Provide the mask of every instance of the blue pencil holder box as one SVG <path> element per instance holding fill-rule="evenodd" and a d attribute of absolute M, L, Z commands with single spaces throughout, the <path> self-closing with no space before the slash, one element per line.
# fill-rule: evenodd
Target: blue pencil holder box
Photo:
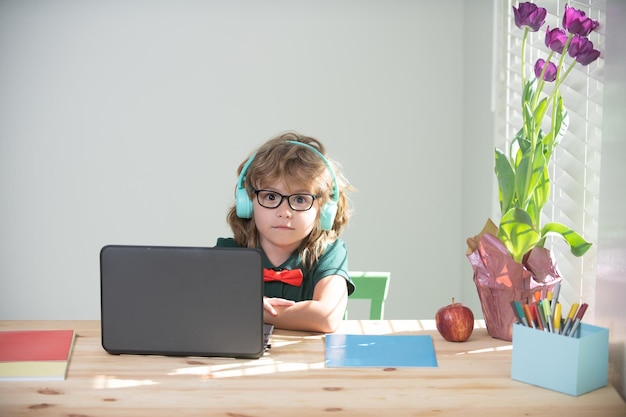
<path fill-rule="evenodd" d="M 582 323 L 574 337 L 565 336 L 528 327 L 521 324 L 514 324 L 512 342 L 513 346 L 511 375 L 512 379 L 574 396 L 581 395 L 607 385 L 608 381 L 608 329 Z"/>

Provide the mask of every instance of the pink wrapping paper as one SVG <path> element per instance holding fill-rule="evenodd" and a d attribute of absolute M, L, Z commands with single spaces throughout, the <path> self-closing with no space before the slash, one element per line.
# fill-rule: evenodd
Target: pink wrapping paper
<path fill-rule="evenodd" d="M 473 278 L 476 285 L 488 333 L 493 337 L 510 341 L 512 340 L 512 326 L 516 319 L 510 302 L 518 301 L 524 304 L 533 302 L 533 294 L 539 291 L 544 299 L 561 277 L 548 249 L 535 247 L 524 258 L 521 264 L 513 260 L 503 243 L 496 237 L 497 227 L 489 220 L 480 234 L 467 240 L 468 246 L 467 257 L 473 268 L 474 274 Z"/>

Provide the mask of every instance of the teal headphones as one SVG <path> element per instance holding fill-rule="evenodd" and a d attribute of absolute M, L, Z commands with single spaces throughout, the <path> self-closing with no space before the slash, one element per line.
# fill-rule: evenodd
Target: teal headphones
<path fill-rule="evenodd" d="M 333 225 L 337 210 L 337 206 L 339 193 L 335 174 L 332 169 L 329 162 L 322 153 L 312 146 L 302 142 L 294 141 L 286 141 L 289 143 L 308 148 L 316 154 L 322 159 L 331 175 L 333 182 L 333 193 L 330 201 L 324 204 L 320 211 L 320 227 L 324 230 L 331 230 Z M 239 176 L 236 191 L 236 213 L 238 217 L 247 219 L 252 217 L 253 209 L 253 202 L 250 198 L 244 184 L 247 171 L 256 156 L 252 155 L 244 165 Z"/>

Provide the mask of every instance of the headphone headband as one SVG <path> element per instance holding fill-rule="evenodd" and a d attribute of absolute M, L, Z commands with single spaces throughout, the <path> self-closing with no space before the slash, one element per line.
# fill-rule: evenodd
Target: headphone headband
<path fill-rule="evenodd" d="M 328 160 L 319 150 L 312 146 L 303 142 L 289 140 L 285 142 L 297 145 L 302 146 L 310 150 L 320 157 L 326 166 L 332 178 L 333 186 L 333 192 L 330 201 L 324 204 L 320 211 L 320 217 L 321 227 L 324 231 L 332 229 L 336 213 L 339 196 L 338 186 L 335 174 Z M 238 217 L 243 218 L 251 218 L 253 209 L 253 203 L 250 199 L 244 184 L 247 172 L 256 155 L 254 153 L 243 166 L 237 182 L 236 199 L 236 212 Z"/>
<path fill-rule="evenodd" d="M 331 175 L 333 184 L 333 192 L 331 198 L 332 201 L 337 202 L 338 200 L 338 195 L 339 195 L 337 182 L 335 174 L 328 160 L 319 150 L 312 146 L 303 142 L 289 140 L 288 142 L 296 145 L 303 146 L 309 149 L 319 156 L 326 166 L 328 171 Z"/>

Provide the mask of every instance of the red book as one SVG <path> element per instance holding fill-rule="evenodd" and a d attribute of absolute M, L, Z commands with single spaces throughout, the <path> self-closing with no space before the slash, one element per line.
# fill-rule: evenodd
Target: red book
<path fill-rule="evenodd" d="M 26 331 L 0 331 L 0 380 L 17 380 L 64 379 L 75 336 L 74 330 L 30 330 Z"/>

